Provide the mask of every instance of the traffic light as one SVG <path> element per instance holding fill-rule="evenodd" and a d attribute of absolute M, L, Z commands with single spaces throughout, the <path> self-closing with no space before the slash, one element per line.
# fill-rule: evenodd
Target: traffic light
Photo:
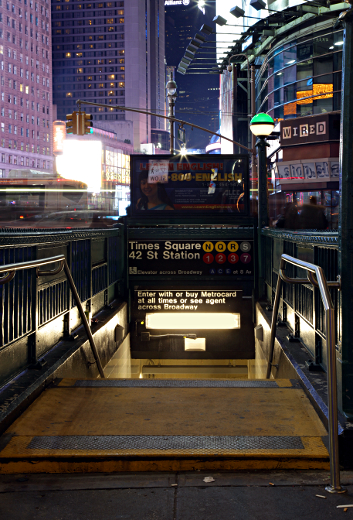
<path fill-rule="evenodd" d="M 78 112 L 74 112 L 71 114 L 66 115 L 66 133 L 68 134 L 72 134 L 77 135 L 78 133 L 78 116 L 77 118 Z"/>
<path fill-rule="evenodd" d="M 83 134 L 88 134 L 93 133 L 93 116 L 90 114 L 83 113 L 84 117 L 83 118 Z"/>

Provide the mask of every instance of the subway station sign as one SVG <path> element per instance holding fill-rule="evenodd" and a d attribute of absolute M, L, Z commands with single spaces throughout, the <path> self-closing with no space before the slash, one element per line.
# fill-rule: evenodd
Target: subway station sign
<path fill-rule="evenodd" d="M 222 277 L 252 278 L 254 274 L 254 258 L 253 241 L 248 239 L 235 239 L 231 240 L 130 240 L 128 244 L 128 271 L 130 276 L 182 276 L 205 277 L 213 276 Z"/>

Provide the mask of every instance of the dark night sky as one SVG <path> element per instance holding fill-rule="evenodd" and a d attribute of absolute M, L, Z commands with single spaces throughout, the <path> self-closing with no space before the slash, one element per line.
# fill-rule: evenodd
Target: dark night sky
<path fill-rule="evenodd" d="M 216 132 L 219 126 L 219 74 L 192 74 L 188 72 L 184 75 L 176 72 L 175 78 L 178 88 L 178 96 L 176 102 L 176 117 L 209 129 Z M 205 23 L 214 29 L 215 25 L 212 21 L 215 9 L 215 2 L 206 7 L 205 16 L 198 7 L 195 0 L 191 0 L 191 3 L 187 6 L 178 5 L 173 7 L 165 6 L 166 46 L 166 57 L 167 65 L 177 67 L 185 52 L 186 48 L 190 41 Z M 186 147 L 191 148 L 204 148 L 209 142 L 211 134 L 198 130 L 186 127 Z M 215 64 L 215 46 L 214 54 L 207 55 L 209 64 L 211 58 Z M 206 60 L 197 60 L 198 65 Z M 207 40 L 215 40 L 215 35 Z M 203 53 L 198 56 L 207 57 Z M 194 61 L 190 68 L 195 66 Z"/>

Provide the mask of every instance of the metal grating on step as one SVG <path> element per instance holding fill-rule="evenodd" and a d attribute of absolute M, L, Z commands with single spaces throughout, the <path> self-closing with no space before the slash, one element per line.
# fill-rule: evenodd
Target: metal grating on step
<path fill-rule="evenodd" d="M 34 437 L 28 445 L 26 449 L 47 450 L 97 450 L 101 451 L 108 450 L 142 450 L 140 451 L 153 450 L 159 451 L 174 450 L 182 451 L 193 450 L 200 450 L 212 452 L 219 451 L 224 452 L 238 450 L 274 450 L 305 449 L 300 438 L 301 437 L 261 436 L 150 436 L 111 436 L 40 436 Z"/>
<path fill-rule="evenodd" d="M 106 379 L 104 380 L 77 380 L 74 385 L 76 387 L 171 387 L 178 388 L 182 387 L 189 388 L 210 388 L 208 387 L 219 388 L 225 387 L 234 388 L 260 388 L 264 387 L 269 388 L 278 388 L 278 384 L 274 381 L 228 380 L 152 380 L 142 379 L 112 380 Z"/>

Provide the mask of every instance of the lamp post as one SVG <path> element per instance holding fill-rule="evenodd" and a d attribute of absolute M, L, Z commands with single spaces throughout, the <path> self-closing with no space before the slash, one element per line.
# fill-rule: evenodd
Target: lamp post
<path fill-rule="evenodd" d="M 174 149 L 174 120 L 175 115 L 174 111 L 175 105 L 175 101 L 177 96 L 176 92 L 177 88 L 176 82 L 173 79 L 173 74 L 171 71 L 170 76 L 170 80 L 166 83 L 167 94 L 169 105 L 169 117 L 171 117 L 170 122 L 170 152 L 173 156 L 175 150 Z"/>
<path fill-rule="evenodd" d="M 258 139 L 256 146 L 258 149 L 258 283 L 259 297 L 264 296 L 265 280 L 264 266 L 265 254 L 262 242 L 261 229 L 266 226 L 268 226 L 268 207 L 267 184 L 267 159 L 266 148 L 268 144 L 265 139 L 270 135 L 275 125 L 273 119 L 267 114 L 263 113 L 259 113 L 252 118 L 250 122 L 250 130 Z"/>

